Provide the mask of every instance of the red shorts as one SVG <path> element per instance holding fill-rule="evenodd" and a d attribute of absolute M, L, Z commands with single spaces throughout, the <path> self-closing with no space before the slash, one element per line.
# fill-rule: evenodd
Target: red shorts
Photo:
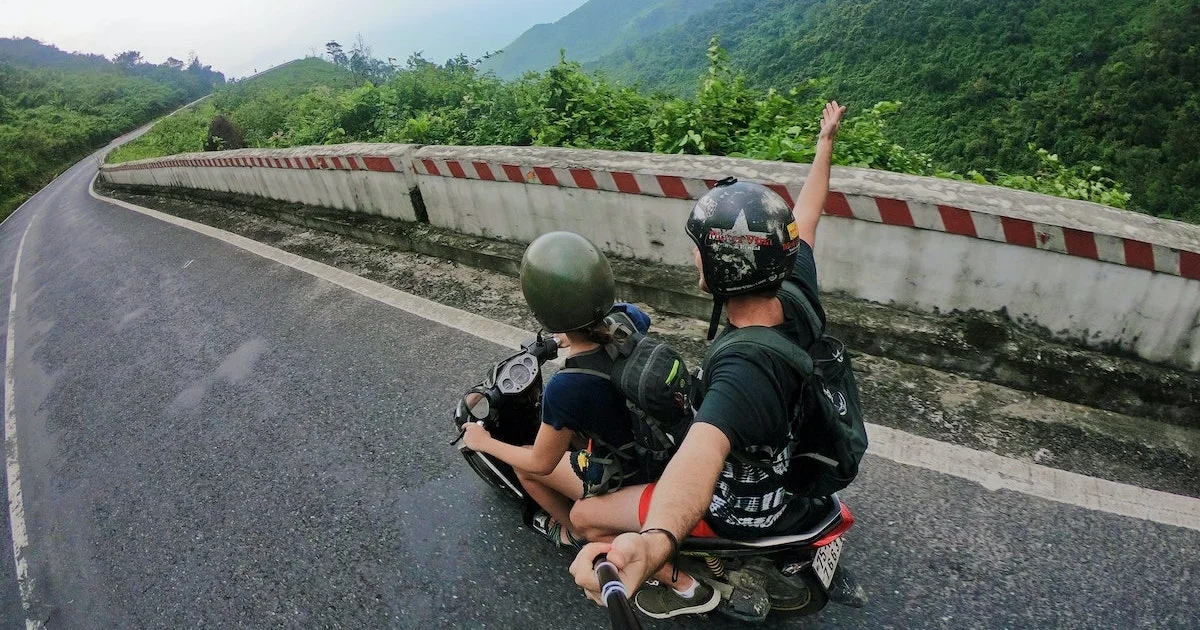
<path fill-rule="evenodd" d="M 652 483 L 646 486 L 641 495 L 639 503 L 639 524 L 644 525 L 648 514 L 652 497 L 656 484 Z M 710 527 L 704 520 L 701 520 L 692 531 L 689 536 L 697 538 L 721 538 Z"/>

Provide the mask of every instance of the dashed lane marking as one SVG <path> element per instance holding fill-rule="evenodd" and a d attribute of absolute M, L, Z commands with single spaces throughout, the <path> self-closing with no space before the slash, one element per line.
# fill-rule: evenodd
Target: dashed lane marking
<path fill-rule="evenodd" d="M 870 425 L 870 453 L 900 463 L 976 482 L 990 490 L 1006 489 L 1079 507 L 1196 530 L 1200 530 L 1200 500 L 1081 475 L 917 436 L 884 426 Z M 516 347 L 533 335 L 508 325 L 421 298 L 228 232 L 100 195 L 94 191 L 94 183 L 89 192 L 95 198 L 193 230 L 334 283 L 371 298 L 430 320 L 507 347 Z"/>

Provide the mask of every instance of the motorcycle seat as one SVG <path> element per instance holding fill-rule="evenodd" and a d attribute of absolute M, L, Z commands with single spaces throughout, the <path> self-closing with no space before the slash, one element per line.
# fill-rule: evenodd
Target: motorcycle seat
<path fill-rule="evenodd" d="M 710 553 L 714 552 L 735 553 L 740 551 L 756 554 L 790 548 L 805 546 L 815 541 L 838 525 L 843 519 L 843 505 L 837 495 L 833 495 L 825 514 L 810 527 L 804 531 L 791 534 L 765 537 L 757 539 L 735 540 L 720 538 L 710 538 L 690 537 L 681 542 L 680 549 L 681 553 Z"/>

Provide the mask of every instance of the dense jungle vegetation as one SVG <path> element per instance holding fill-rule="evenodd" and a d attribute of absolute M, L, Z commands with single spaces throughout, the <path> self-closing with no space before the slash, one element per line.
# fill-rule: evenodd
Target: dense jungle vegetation
<path fill-rule="evenodd" d="M 4 218 L 26 198 L 49 181 L 63 169 L 114 138 L 212 90 L 214 85 L 223 83 L 224 77 L 193 56 L 188 62 L 171 58 L 159 65 L 145 63 L 136 51 L 121 53 L 110 60 L 100 55 L 70 54 L 31 39 L 0 39 L 0 219 Z"/>
<path fill-rule="evenodd" d="M 723 0 L 709 10 L 626 46 L 587 67 L 601 68 L 619 80 L 679 94 L 693 94 L 695 77 L 708 63 L 706 41 L 719 34 L 737 68 L 745 68 L 749 85 L 784 90 L 818 76 L 828 78 L 821 91 L 859 108 L 883 100 L 903 103 L 900 112 L 889 120 L 889 135 L 905 147 L 930 155 L 937 165 L 962 172 L 974 170 L 996 180 L 1002 172 L 1032 172 L 1046 167 L 1052 153 L 1066 162 L 1096 164 L 1131 192 L 1130 208 L 1165 217 L 1200 221 L 1200 0 L 746 0 Z M 1044 147 L 1049 153 L 1030 151 L 1028 146 Z"/>
<path fill-rule="evenodd" d="M 210 123 L 218 116 L 237 127 L 236 144 L 257 147 L 283 147 L 351 142 L 379 142 L 474 145 L 535 145 L 654 152 L 722 155 L 801 162 L 812 161 L 820 112 L 829 91 L 824 82 L 806 81 L 787 91 L 753 89 L 742 74 L 731 67 L 726 51 L 714 42 L 706 50 L 708 66 L 701 75 L 694 99 L 659 93 L 648 94 L 583 71 L 577 62 L 562 61 L 544 73 L 530 73 L 518 80 L 506 83 L 462 56 L 439 65 L 414 55 L 403 68 L 377 62 L 361 42 L 348 53 L 331 41 L 328 54 L 336 63 L 310 58 L 287 66 L 295 80 L 284 80 L 274 73 L 223 88 L 200 106 L 167 118 L 144 136 L 109 155 L 113 162 L 202 150 L 210 138 Z M 891 139 L 889 125 L 897 116 L 898 105 L 883 101 L 848 112 L 840 137 L 835 163 L 910 173 L 965 178 L 987 183 L 979 172 L 957 174 L 939 169 L 928 155 L 905 148 Z M 993 181 L 1002 185 L 1124 207 L 1129 196 L 1096 169 L 1068 167 L 1050 153 L 1029 148 L 1039 164 L 1026 175 L 992 174 Z"/>

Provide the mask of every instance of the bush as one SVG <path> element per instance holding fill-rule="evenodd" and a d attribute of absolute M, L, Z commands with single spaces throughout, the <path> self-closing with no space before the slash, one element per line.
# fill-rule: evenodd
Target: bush
<path fill-rule="evenodd" d="M 439 65 L 417 55 L 379 84 L 327 81 L 312 86 L 313 75 L 298 75 L 292 83 L 273 77 L 269 83 L 247 82 L 222 89 L 205 112 L 226 111 L 229 129 L 243 128 L 249 146 L 284 147 L 355 141 L 466 145 L 550 146 L 671 153 L 722 155 L 805 163 L 813 160 L 821 113 L 830 88 L 826 81 L 808 80 L 784 92 L 751 88 L 742 73 L 732 68 L 727 54 L 715 37 L 707 48 L 708 65 L 694 99 L 645 93 L 583 70 L 580 64 L 564 59 L 545 73 L 531 73 L 513 82 L 503 82 L 491 74 L 480 74 L 475 65 L 461 56 Z M 903 147 L 892 139 L 888 122 L 902 113 L 902 104 L 885 100 L 867 108 L 852 110 L 842 123 L 834 164 L 964 179 L 1125 207 L 1130 197 L 1118 183 L 1102 176 L 1097 168 L 1067 167 L 1046 150 L 1034 150 L 1039 167 L 1033 175 L 990 174 L 989 178 L 973 171 L 964 176 L 939 169 L 928 155 Z M 113 156 L 113 160 L 194 150 L 195 138 L 204 136 L 200 115 L 189 115 L 162 122 L 153 131 Z M 214 126 L 208 137 L 220 137 L 222 148 L 233 148 L 242 137 L 218 135 Z M 184 129 L 195 124 L 195 133 Z"/>
<path fill-rule="evenodd" d="M 204 151 L 219 151 L 245 148 L 246 146 L 243 133 L 239 127 L 222 114 L 214 117 L 209 126 L 204 147 Z"/>
<path fill-rule="evenodd" d="M 1121 184 L 1103 176 L 1101 166 L 1083 167 L 1067 167 L 1060 162 L 1059 157 L 1045 149 L 1029 144 L 1028 149 L 1036 154 L 1040 166 L 1034 175 L 1014 175 L 1000 174 L 994 180 L 997 185 L 1073 199 L 1088 201 L 1125 209 L 1132 195 L 1123 191 Z"/>

